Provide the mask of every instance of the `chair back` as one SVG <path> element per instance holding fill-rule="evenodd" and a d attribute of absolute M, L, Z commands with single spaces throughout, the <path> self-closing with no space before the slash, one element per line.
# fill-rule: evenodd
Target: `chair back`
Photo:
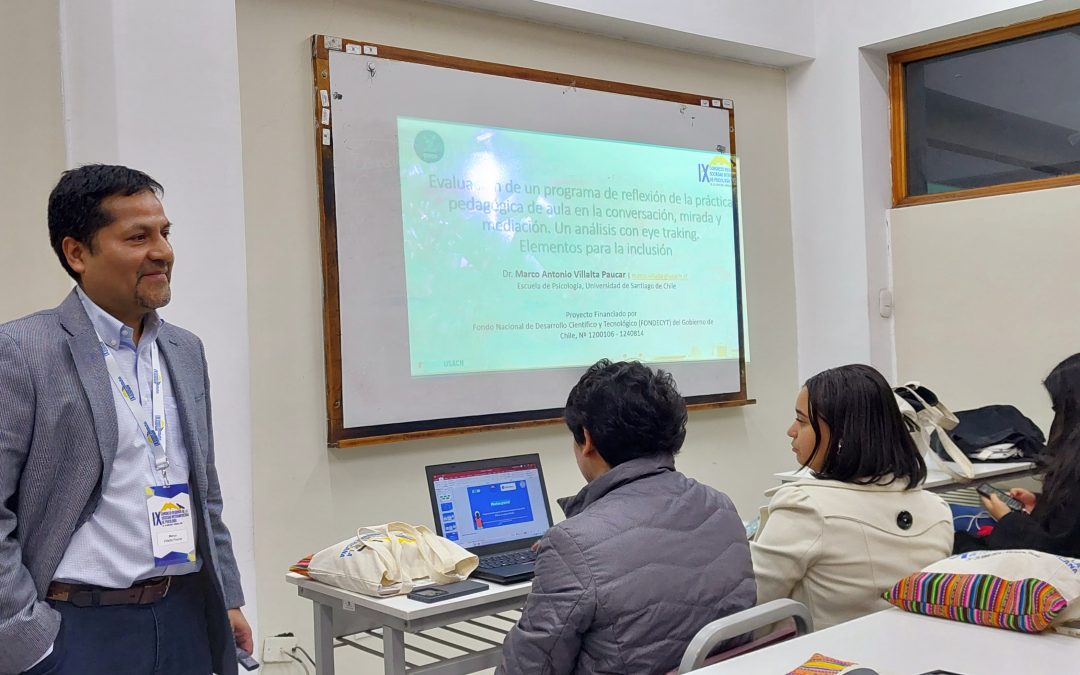
<path fill-rule="evenodd" d="M 795 637 L 813 632 L 813 623 L 808 608 L 801 603 L 790 599 L 779 599 L 744 610 L 712 622 L 700 629 L 688 646 L 678 669 L 667 675 L 687 673 L 705 666 L 732 658 Z M 722 642 L 774 624 L 781 624 L 765 636 L 714 654 L 713 652 Z"/>

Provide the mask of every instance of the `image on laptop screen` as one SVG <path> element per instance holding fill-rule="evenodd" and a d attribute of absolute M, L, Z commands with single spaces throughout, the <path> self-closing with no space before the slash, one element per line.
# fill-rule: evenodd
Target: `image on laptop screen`
<path fill-rule="evenodd" d="M 468 549 L 522 539 L 537 538 L 543 535 L 550 526 L 538 464 L 529 462 L 431 474 L 435 502 L 438 506 L 437 525 L 443 536 Z"/>

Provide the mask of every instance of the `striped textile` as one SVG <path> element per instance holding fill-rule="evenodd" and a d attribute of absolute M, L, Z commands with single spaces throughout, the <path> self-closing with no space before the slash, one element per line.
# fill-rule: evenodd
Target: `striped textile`
<path fill-rule="evenodd" d="M 1034 578 L 1010 581 L 993 575 L 919 572 L 901 579 L 892 589 L 883 594 L 885 600 L 906 611 L 964 622 L 1030 633 L 1040 632 L 1050 626 L 1055 617 L 1067 607 L 1068 602 L 1054 585 Z"/>
<path fill-rule="evenodd" d="M 313 554 L 309 554 L 289 567 L 289 572 L 297 573 L 305 576 L 309 576 L 308 570 Z"/>
<path fill-rule="evenodd" d="M 823 655 L 819 653 L 815 653 L 810 659 L 794 670 L 787 675 L 813 675 L 833 673 L 837 673 L 841 671 L 845 668 L 855 664 L 852 662 L 848 662 Z"/>

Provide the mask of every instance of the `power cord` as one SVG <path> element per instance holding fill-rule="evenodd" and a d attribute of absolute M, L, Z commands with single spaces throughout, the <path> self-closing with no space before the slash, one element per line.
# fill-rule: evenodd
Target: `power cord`
<path fill-rule="evenodd" d="M 301 665 L 306 675 L 311 675 L 307 665 L 304 661 L 290 652 L 287 652 L 286 655 L 293 659 Z"/>
<path fill-rule="evenodd" d="M 314 660 L 311 656 L 306 649 L 299 645 L 295 646 L 295 650 L 298 650 L 311 662 L 312 666 L 317 666 Z"/>
<path fill-rule="evenodd" d="M 313 658 L 304 647 L 298 644 L 289 651 L 292 653 L 287 653 L 288 656 L 301 664 L 307 674 L 310 675 L 306 664 L 295 655 L 296 650 L 297 651 L 301 652 L 306 659 L 311 663 L 311 665 L 317 668 L 317 666 Z M 292 632 L 284 632 L 276 635 L 273 637 L 296 637 Z"/>

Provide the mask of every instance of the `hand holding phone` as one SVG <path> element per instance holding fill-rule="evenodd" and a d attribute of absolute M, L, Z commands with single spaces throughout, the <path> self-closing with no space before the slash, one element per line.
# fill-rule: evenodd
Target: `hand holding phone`
<path fill-rule="evenodd" d="M 238 662 L 246 671 L 253 671 L 259 668 L 260 664 L 247 652 L 237 646 L 236 653 Z"/>
<path fill-rule="evenodd" d="M 1037 502 L 1037 495 L 1026 489 L 1017 487 L 1013 487 L 1008 491 L 1011 496 L 1019 501 L 1023 504 L 1025 512 L 1030 513 L 1033 511 Z"/>
<path fill-rule="evenodd" d="M 986 497 L 993 495 L 998 497 L 1008 508 L 1014 511 L 1022 511 L 1024 507 L 1023 503 L 1009 495 L 1008 493 L 987 483 L 981 483 L 976 488 L 977 493 Z"/>

